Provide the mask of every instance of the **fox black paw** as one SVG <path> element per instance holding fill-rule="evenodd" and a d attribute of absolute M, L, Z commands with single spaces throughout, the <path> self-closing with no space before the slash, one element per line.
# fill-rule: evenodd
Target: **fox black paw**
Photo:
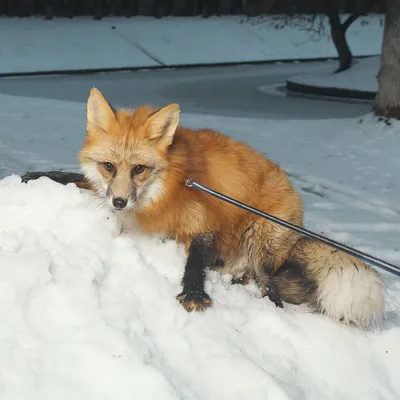
<path fill-rule="evenodd" d="M 26 183 L 31 180 L 35 180 L 43 176 L 46 176 L 44 172 L 27 172 L 21 176 L 21 179 L 23 183 Z"/>
<path fill-rule="evenodd" d="M 223 259 L 221 258 L 217 258 L 214 263 L 214 266 L 218 268 L 219 267 L 223 267 L 224 265 L 225 264 Z"/>
<path fill-rule="evenodd" d="M 249 280 L 247 276 L 243 276 L 242 278 L 234 279 L 231 281 L 231 284 L 233 284 L 248 285 L 249 284 Z"/>
<path fill-rule="evenodd" d="M 196 312 L 202 311 L 206 308 L 212 306 L 212 301 L 208 294 L 203 291 L 189 291 L 185 293 L 183 292 L 176 297 L 183 306 L 187 312 L 198 311 Z"/>
<path fill-rule="evenodd" d="M 268 287 L 266 293 L 266 294 L 270 300 L 271 301 L 274 303 L 277 308 L 284 308 L 283 302 L 276 292 L 273 287 Z"/>

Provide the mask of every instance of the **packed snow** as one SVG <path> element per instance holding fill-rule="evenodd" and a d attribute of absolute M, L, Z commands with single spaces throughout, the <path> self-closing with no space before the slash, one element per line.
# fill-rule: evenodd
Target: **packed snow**
<path fill-rule="evenodd" d="M 352 90 L 361 92 L 372 93 L 372 94 L 376 93 L 378 86 L 377 76 L 379 71 L 380 63 L 380 56 L 374 56 L 376 57 L 371 57 L 354 60 L 353 65 L 346 71 L 335 73 L 337 67 L 328 73 L 320 74 L 311 74 L 309 73 L 295 76 L 289 79 L 290 82 L 320 88 Z"/>
<path fill-rule="evenodd" d="M 59 169 L 77 170 L 76 154 L 84 140 L 85 104 L 41 99 L 29 99 L 0 95 L 1 112 L 0 149 L 3 162 L 0 185 L 0 394 L 2 399 L 133 399 L 225 399 L 390 400 L 399 399 L 398 361 L 400 357 L 400 279 L 381 270 L 386 288 L 386 318 L 381 328 L 370 331 L 335 324 L 324 316 L 311 314 L 306 308 L 290 306 L 280 310 L 266 298 L 261 298 L 255 285 L 231 285 L 229 277 L 208 271 L 206 287 L 215 305 L 202 314 L 186 313 L 174 296 L 180 293 L 184 262 L 183 249 L 174 242 L 136 235 L 120 235 L 114 215 L 94 196 L 71 185 L 63 186 L 44 178 L 23 185 L 18 175 L 27 170 Z M 369 115 L 357 119 L 284 121 L 187 114 L 182 108 L 182 124 L 192 127 L 212 127 L 248 142 L 285 168 L 304 198 L 307 227 L 399 265 L 400 198 L 399 161 L 400 124 L 383 122 Z"/>
<path fill-rule="evenodd" d="M 159 19 L 143 17 L 127 18 L 106 18 L 98 21 L 88 17 L 69 19 L 60 18 L 49 21 L 42 18 L 0 18 L 0 36 L 8 39 L 0 44 L 0 74 L 118 68 L 164 67 L 182 65 L 228 63 L 262 61 L 304 59 L 323 57 L 336 57 L 337 53 L 330 37 L 328 22 L 326 18 L 320 24 L 322 34 L 316 33 L 311 25 L 304 22 L 304 17 L 291 20 L 291 24 L 282 27 L 282 22 L 270 18 L 261 23 L 254 20 L 249 21 L 243 16 L 206 17 L 170 17 Z M 357 19 L 346 32 L 349 44 L 355 56 L 380 54 L 384 16 L 379 14 L 375 14 Z"/>

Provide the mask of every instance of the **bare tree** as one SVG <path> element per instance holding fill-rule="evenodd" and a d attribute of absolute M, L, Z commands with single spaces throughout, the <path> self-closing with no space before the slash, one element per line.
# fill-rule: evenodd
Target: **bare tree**
<path fill-rule="evenodd" d="M 366 14 L 366 13 L 374 4 L 376 0 L 362 1 L 357 2 L 357 8 L 355 12 L 347 17 L 342 23 L 341 23 L 339 2 L 330 0 L 323 0 L 323 8 L 324 12 L 328 18 L 330 25 L 330 29 L 332 40 L 338 53 L 339 59 L 339 67 L 336 72 L 341 72 L 351 67 L 353 56 L 347 41 L 346 36 L 347 31 L 351 24 L 361 16 Z"/>
<path fill-rule="evenodd" d="M 346 34 L 349 28 L 358 18 L 367 14 L 379 0 L 355 0 L 353 3 L 354 12 L 342 21 L 341 17 L 341 13 L 343 1 L 339 0 L 292 0 L 285 13 L 287 15 L 267 16 L 256 17 L 252 19 L 257 21 L 257 23 L 270 20 L 277 24 L 277 26 L 282 27 L 286 25 L 295 26 L 302 30 L 315 32 L 319 38 L 327 35 L 325 21 L 328 20 L 329 24 L 329 34 L 335 46 L 339 60 L 339 66 L 336 72 L 340 72 L 347 69 L 351 66 L 353 57 L 351 50 L 346 38 Z M 305 7 L 310 10 L 311 14 L 307 15 L 292 15 L 293 6 L 300 6 Z M 276 0 L 268 0 L 272 7 L 276 4 Z"/>
<path fill-rule="evenodd" d="M 380 68 L 378 75 L 378 90 L 373 107 L 375 114 L 385 117 L 400 119 L 400 0 L 386 0 L 386 15 L 384 32 L 381 55 Z"/>

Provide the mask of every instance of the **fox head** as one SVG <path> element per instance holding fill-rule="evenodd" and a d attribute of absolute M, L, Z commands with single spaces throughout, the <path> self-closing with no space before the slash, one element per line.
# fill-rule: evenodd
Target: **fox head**
<path fill-rule="evenodd" d="M 175 103 L 158 110 L 154 110 L 147 106 L 142 106 L 133 111 L 121 110 L 115 111 L 98 90 L 94 87 L 90 92 L 87 104 L 86 130 L 87 134 L 85 144 L 78 157 L 82 170 L 87 178 L 92 184 L 100 197 L 104 198 L 110 207 L 116 210 L 125 210 L 135 208 L 141 208 L 154 201 L 163 193 L 164 189 L 163 183 L 168 165 L 167 160 L 168 149 L 172 142 L 179 120 L 179 106 Z"/>

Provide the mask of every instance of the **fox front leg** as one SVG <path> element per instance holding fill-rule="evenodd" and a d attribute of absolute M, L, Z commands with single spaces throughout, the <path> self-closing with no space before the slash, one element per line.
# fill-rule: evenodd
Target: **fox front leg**
<path fill-rule="evenodd" d="M 27 172 L 21 177 L 23 184 L 31 180 L 35 180 L 41 177 L 46 177 L 52 180 L 61 184 L 66 185 L 69 183 L 75 183 L 78 187 L 86 189 L 91 189 L 90 185 L 83 174 L 70 172 L 56 171 L 48 171 L 44 172 Z"/>
<path fill-rule="evenodd" d="M 201 311 L 212 305 L 212 301 L 210 297 L 204 290 L 205 278 L 205 269 L 213 260 L 215 256 L 215 242 L 212 236 L 208 235 L 199 235 L 192 239 L 189 245 L 188 254 L 184 275 L 182 280 L 183 290 L 177 297 L 187 312 L 196 311 Z"/>

